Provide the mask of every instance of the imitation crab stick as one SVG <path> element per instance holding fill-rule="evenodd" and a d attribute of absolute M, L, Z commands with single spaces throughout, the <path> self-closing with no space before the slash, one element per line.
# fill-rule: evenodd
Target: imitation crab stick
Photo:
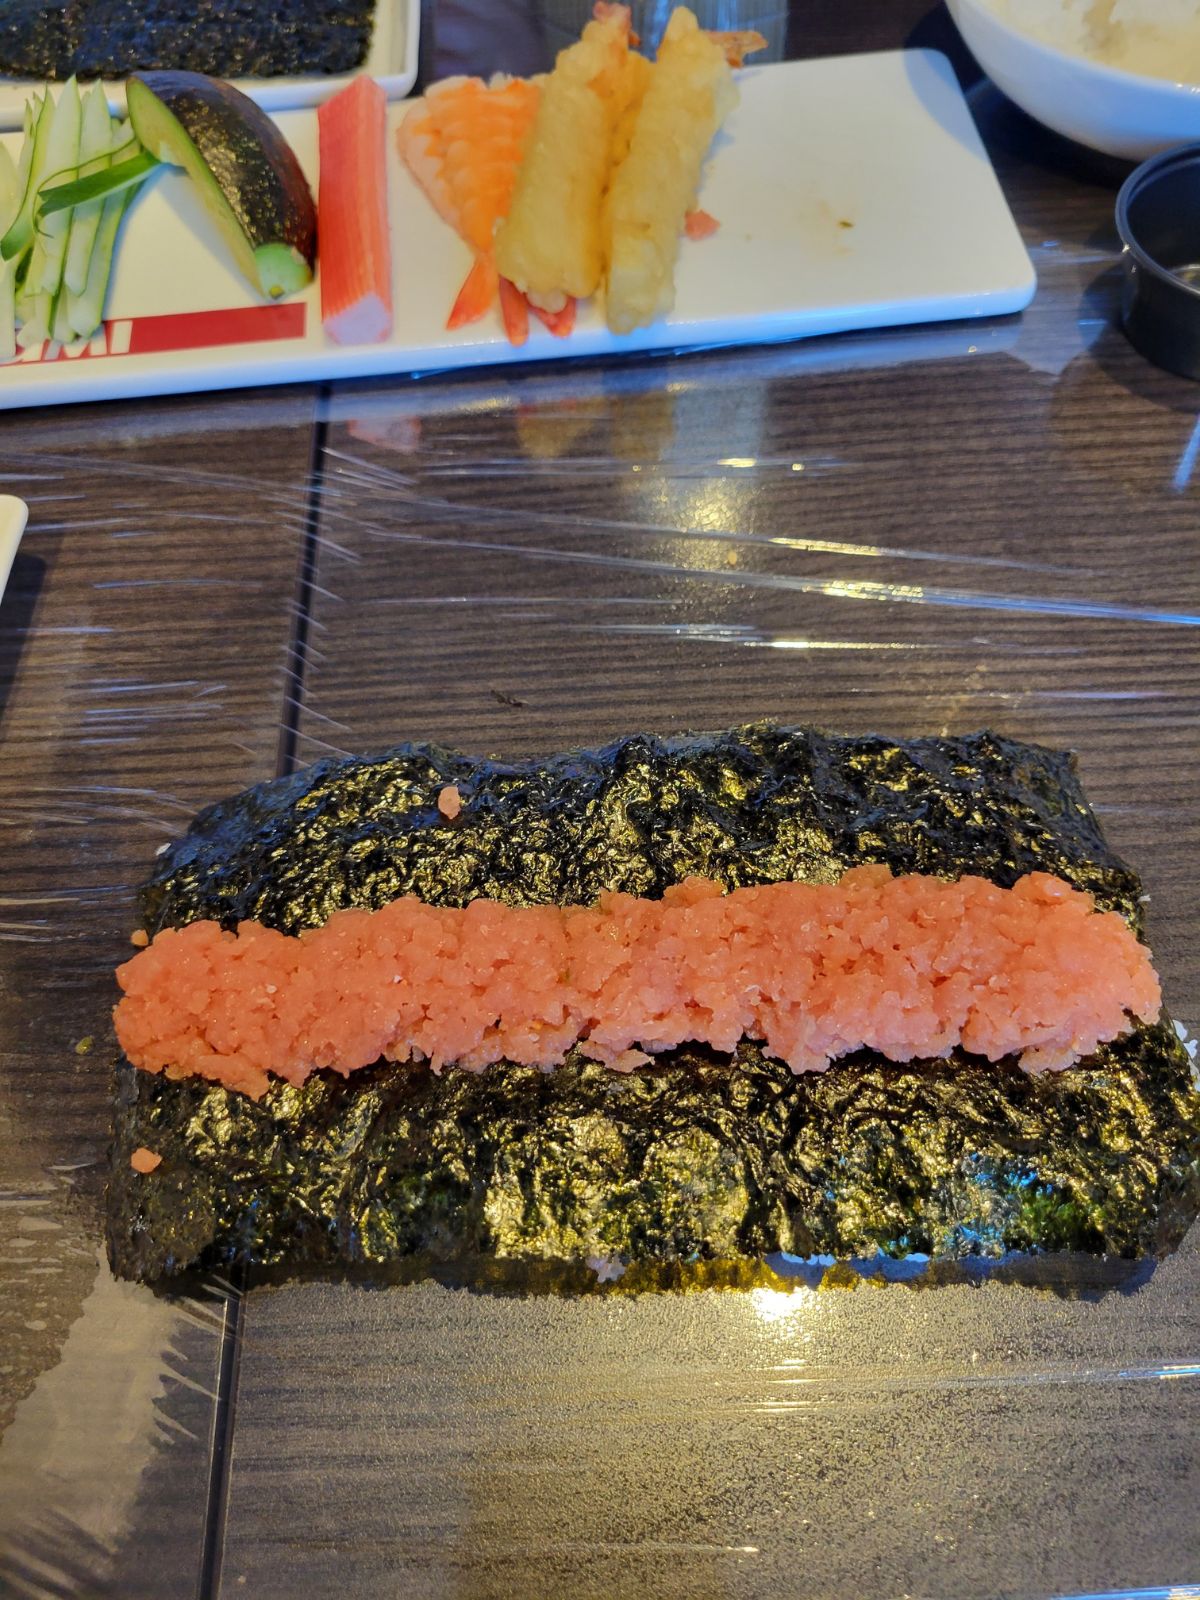
<path fill-rule="evenodd" d="M 971 875 L 954 882 L 862 865 L 831 885 L 786 882 L 725 892 L 717 883 L 691 878 L 656 900 L 609 892 L 595 907 L 513 906 L 479 899 L 460 911 L 402 897 L 376 911 L 337 910 L 323 926 L 291 937 L 249 921 L 231 932 L 208 920 L 160 933 L 116 973 L 124 995 L 114 1013 L 118 1038 L 133 1066 L 177 1078 L 197 1074 L 258 1097 L 274 1074 L 298 1085 L 322 1066 L 346 1075 L 381 1058 L 478 1069 L 505 1060 L 550 1069 L 574 1047 L 618 1070 L 632 1070 L 689 1039 L 732 1053 L 742 1038 L 756 1039 L 796 1072 L 824 1070 L 833 1060 L 866 1047 L 896 1061 L 929 1060 L 960 1048 L 993 1061 L 1015 1054 L 1027 1071 L 1066 1067 L 1127 1030 L 1130 1013 L 1148 1022 L 1158 1015 L 1162 997 L 1148 952 L 1118 914 L 1097 911 L 1091 897 L 1049 874 L 1031 873 L 1008 890 Z"/>
<path fill-rule="evenodd" d="M 363 75 L 318 108 L 320 164 L 319 207 L 322 317 L 327 334 L 338 344 L 374 343 L 386 338 L 392 327 L 391 253 L 387 209 L 386 136 L 386 92 L 374 80 Z"/>

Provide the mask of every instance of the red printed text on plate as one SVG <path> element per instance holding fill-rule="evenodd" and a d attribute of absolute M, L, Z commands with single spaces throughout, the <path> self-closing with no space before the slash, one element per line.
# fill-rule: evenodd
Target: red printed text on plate
<path fill-rule="evenodd" d="M 103 323 L 91 339 L 67 346 L 51 341 L 20 351 L 10 364 L 15 365 L 131 355 L 148 355 L 199 350 L 254 343 L 303 339 L 306 329 L 306 305 L 302 302 L 287 303 L 111 320 Z"/>

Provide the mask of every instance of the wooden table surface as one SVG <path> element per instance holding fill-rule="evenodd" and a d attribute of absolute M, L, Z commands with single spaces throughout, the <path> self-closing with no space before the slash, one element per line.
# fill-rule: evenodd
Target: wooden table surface
<path fill-rule="evenodd" d="M 1040 132 L 977 76 L 944 15 L 920 0 L 729 1 L 712 21 L 759 24 L 791 56 L 933 43 L 951 52 L 1041 280 L 1023 317 L 707 354 L 15 414 L 0 420 L 0 488 L 28 499 L 32 520 L 0 614 L 0 1589 L 13 1596 L 337 1597 L 971 1597 L 1200 1593 L 1200 1565 L 1200 1246 L 1197 1233 L 1135 1293 L 1082 1302 L 1002 1286 L 603 1302 L 506 1301 L 427 1286 L 378 1292 L 327 1285 L 239 1292 L 219 1281 L 180 1301 L 112 1281 L 99 1242 L 113 1040 L 111 971 L 133 923 L 133 890 L 157 850 L 204 803 L 320 756 L 424 738 L 515 757 L 631 731 L 715 727 L 759 716 L 900 735 L 981 728 L 1074 750 L 1110 838 L 1146 878 L 1151 936 L 1173 1013 L 1200 1022 L 1200 813 L 1195 780 L 1200 682 L 1199 388 L 1150 369 L 1117 331 L 1114 190 L 1123 169 Z M 425 9 L 424 72 L 542 67 L 574 10 L 562 0 L 445 0 Z"/>

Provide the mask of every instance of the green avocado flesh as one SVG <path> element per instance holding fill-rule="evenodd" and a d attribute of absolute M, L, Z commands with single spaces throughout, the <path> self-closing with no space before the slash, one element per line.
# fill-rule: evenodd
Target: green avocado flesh
<path fill-rule="evenodd" d="M 238 268 L 256 290 L 273 299 L 295 292 L 311 282 L 316 248 L 316 214 L 309 186 L 294 154 L 275 125 L 257 105 L 230 85 L 190 72 L 166 71 L 135 74 L 126 86 L 130 121 L 141 144 L 160 160 L 183 168 L 195 183 L 199 194 L 230 248 Z"/>
<path fill-rule="evenodd" d="M 109 1214 L 109 1253 L 118 1274 L 152 1281 L 199 1264 L 392 1276 L 449 1275 L 456 1281 L 580 1291 L 614 1276 L 622 1289 L 774 1281 L 765 1260 L 929 1257 L 933 1265 L 1009 1259 L 1015 1253 L 1143 1259 L 1173 1248 L 1200 1207 L 1200 1100 L 1188 1054 L 1167 1020 L 1137 1029 L 1067 1072 L 1037 1076 L 965 1056 L 898 1066 L 866 1053 L 800 1078 L 747 1041 L 732 1059 L 686 1045 L 625 1076 L 574 1056 L 551 1074 L 504 1064 L 480 1074 L 380 1063 L 347 1079 L 319 1072 L 300 1089 L 276 1083 L 259 1102 L 195 1079 L 175 1082 L 119 1064 Z M 628 738 L 601 750 L 515 765 L 473 760 L 434 747 L 405 746 L 378 758 L 327 762 L 209 809 L 163 857 L 142 896 L 147 931 L 211 916 L 228 925 L 248 916 L 294 933 L 346 905 L 376 907 L 405 892 L 452 906 L 484 894 L 513 904 L 591 902 L 607 886 L 650 896 L 695 872 L 733 886 L 786 879 L 828 880 L 862 861 L 951 876 L 973 871 L 1006 885 L 1028 870 L 1057 872 L 1140 929 L 1140 883 L 1104 842 L 1067 756 L 987 735 L 897 743 L 757 725 L 689 739 Z M 464 808 L 452 823 L 436 809 L 444 785 L 457 784 Z M 153 1174 L 134 1173 L 128 1158 L 141 1145 L 163 1157 Z"/>

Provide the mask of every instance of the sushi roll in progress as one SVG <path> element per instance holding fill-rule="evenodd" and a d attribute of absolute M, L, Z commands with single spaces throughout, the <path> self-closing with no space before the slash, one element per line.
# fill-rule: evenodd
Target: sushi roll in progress
<path fill-rule="evenodd" d="M 108 1212 L 109 1253 L 118 1274 L 154 1282 L 197 1264 L 418 1275 L 578 1290 L 596 1286 L 589 1259 L 634 1288 L 752 1279 L 769 1255 L 995 1261 L 1013 1253 L 1139 1259 L 1172 1249 L 1200 1208 L 1200 1100 L 1189 1055 L 1158 1004 L 1144 944 L 1141 882 L 1104 842 L 1070 757 L 986 734 L 898 742 L 758 725 L 697 737 L 629 736 L 601 749 L 507 764 L 412 744 L 373 758 L 331 760 L 210 807 L 161 858 L 141 897 L 148 948 L 129 964 L 140 975 L 195 940 L 197 1013 L 180 1028 L 181 988 L 162 1018 L 148 1011 L 123 1038 L 144 1066 L 118 1065 Z M 194 1026 L 224 962 L 310 948 L 326 972 L 345 974 L 347 951 L 372 952 L 394 904 L 458 952 L 431 969 L 426 1008 L 396 1036 L 396 1061 L 384 1049 L 396 1021 L 374 1015 L 370 984 L 356 992 L 351 1038 L 335 1015 L 316 1041 L 303 983 L 285 995 L 274 954 L 251 1004 L 231 987 L 223 1021 Z M 818 1020 L 828 1036 L 792 1071 L 792 1040 L 742 1014 L 766 1006 L 776 975 L 746 968 L 732 985 L 727 918 L 794 893 L 842 907 L 826 924 L 840 975 Z M 926 971 L 947 956 L 965 973 L 964 950 L 934 949 L 952 927 L 923 902 L 966 893 L 994 906 L 999 946 L 980 944 L 975 1002 L 989 1003 L 994 1038 L 938 1036 L 908 972 L 890 962 L 928 936 Z M 655 1026 L 609 1015 L 609 1034 L 584 1013 L 597 976 L 556 964 L 574 921 L 628 915 L 628 934 L 655 929 L 644 955 Z M 490 997 L 471 1017 L 474 1045 L 418 1035 L 453 989 L 482 980 Z M 545 965 L 495 966 L 495 928 L 517 929 L 534 912 Z M 242 1087 L 199 1074 L 191 1051 L 199 1034 L 214 1056 L 250 1061 Z M 524 1024 L 564 1026 L 549 1066 L 546 1036 L 518 1049 L 515 1012 L 542 985 Z M 713 918 L 724 946 L 664 936 L 671 918 L 686 926 Z M 903 1049 L 932 1052 L 898 1064 L 888 1053 L 911 1021 L 925 1031 Z M 442 1060 L 483 1047 L 487 1070 L 433 1069 Z M 914 896 L 903 941 L 891 929 L 890 896 Z M 1085 1015 L 1047 1016 L 1047 996 L 1072 1007 L 1093 984 Z M 648 1061 L 602 1060 L 633 1038 Z M 1109 1006 L 1113 1033 L 1093 1046 L 1094 1018 Z M 1065 915 L 1074 918 L 1067 945 L 1044 936 Z M 854 1028 L 832 1026 L 852 989 Z M 753 937 L 744 953 L 761 967 L 770 946 Z M 991 1049 L 1033 1050 L 1032 1058 L 987 1059 Z M 452 820 L 439 802 L 451 787 L 461 803 Z M 464 940 L 474 917 L 489 925 L 486 938 Z M 252 1015 L 265 1025 L 251 1058 Z"/>

